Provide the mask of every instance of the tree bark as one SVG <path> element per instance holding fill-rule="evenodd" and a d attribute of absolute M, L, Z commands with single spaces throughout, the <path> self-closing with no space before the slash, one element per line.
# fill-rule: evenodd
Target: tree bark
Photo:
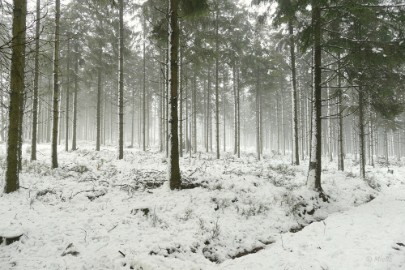
<path fill-rule="evenodd" d="M 215 91 L 215 110 L 216 130 L 216 158 L 219 159 L 220 157 L 220 145 L 219 124 L 219 10 L 218 1 L 220 0 L 216 0 L 216 9 L 215 36 L 215 68 L 216 72 L 215 77 L 216 84 Z"/>
<path fill-rule="evenodd" d="M 179 39 L 178 9 L 178 0 L 170 0 L 169 5 L 169 63 L 169 92 L 170 96 L 169 101 L 170 110 L 169 125 L 170 131 L 169 135 L 170 149 L 169 147 L 168 178 L 171 190 L 181 188 L 181 177 L 179 164 L 178 139 L 178 113 L 177 109 L 178 105 L 178 61 Z"/>
<path fill-rule="evenodd" d="M 70 36 L 68 36 L 68 40 L 67 65 L 67 78 L 66 99 L 65 126 L 65 151 L 68 151 L 69 149 L 69 120 L 70 92 Z"/>
<path fill-rule="evenodd" d="M 256 73 L 256 93 L 255 102 L 256 108 L 255 108 L 256 128 L 256 156 L 259 161 L 261 159 L 260 142 L 260 96 L 261 95 L 260 90 L 260 83 L 259 72 L 260 72 L 257 68 Z"/>
<path fill-rule="evenodd" d="M 339 74 L 338 76 L 338 118 L 339 124 L 338 147 L 339 151 L 338 156 L 338 170 L 343 171 L 344 171 L 344 155 L 345 157 L 344 148 L 344 134 L 343 127 L 344 129 L 343 116 L 343 96 L 341 86 L 341 78 Z"/>
<path fill-rule="evenodd" d="M 55 37 L 53 67 L 53 114 L 52 137 L 52 168 L 58 168 L 58 158 L 57 154 L 58 142 L 58 129 L 59 115 L 58 117 L 59 111 L 59 97 L 60 93 L 59 84 L 59 47 L 60 39 L 59 34 L 60 30 L 60 0 L 55 0 L 55 34 L 54 32 Z"/>
<path fill-rule="evenodd" d="M 359 88 L 358 98 L 359 106 L 359 142 L 360 162 L 360 177 L 364 179 L 365 179 L 365 165 L 366 163 L 365 158 L 366 160 L 365 151 L 365 142 L 364 113 L 364 97 L 363 88 L 361 85 Z"/>
<path fill-rule="evenodd" d="M 20 110 L 25 88 L 24 81 L 25 58 L 26 36 L 25 26 L 26 22 L 27 4 L 26 0 L 14 0 L 13 5 L 13 19 L 12 34 L 13 38 L 11 42 L 11 61 L 10 84 L 9 118 L 9 122 L 7 148 L 6 167 L 5 182 L 4 193 L 10 193 L 19 190 L 19 179 L 18 156 L 20 132 L 20 118 L 21 110 Z"/>
<path fill-rule="evenodd" d="M 32 125 L 32 129 L 31 152 L 31 160 L 37 160 L 36 152 L 37 154 L 37 146 L 38 138 L 37 140 L 38 122 L 38 93 L 39 71 L 39 49 L 40 27 L 41 20 L 40 5 L 40 0 L 37 0 L 36 5 L 36 18 L 35 41 L 35 49 L 34 72 L 34 77 L 33 94 L 33 98 Z"/>
<path fill-rule="evenodd" d="M 193 82 L 192 95 L 192 145 L 193 153 L 196 153 L 197 151 L 197 100 L 196 102 L 197 96 L 196 97 L 197 87 L 197 81 L 196 66 L 194 66 Z"/>
<path fill-rule="evenodd" d="M 179 156 L 182 157 L 183 157 L 183 84 L 182 80 L 183 72 L 182 50 L 180 47 L 179 54 L 180 63 L 179 70 L 179 84 L 180 98 L 179 103 L 180 101 L 180 106 L 179 110 L 180 114 L 179 127 Z"/>
<path fill-rule="evenodd" d="M 312 0 L 312 16 L 313 38 L 313 68 L 314 104 L 314 110 L 312 124 L 312 132 L 311 154 L 308 173 L 307 184 L 308 188 L 309 188 L 323 194 L 323 191 L 321 185 L 321 169 L 322 147 L 321 143 L 322 135 L 321 133 L 322 129 L 321 121 L 322 105 L 322 72 L 321 67 L 322 63 L 321 30 L 322 32 L 321 23 L 321 9 L 317 0 Z"/>
<path fill-rule="evenodd" d="M 374 129 L 372 113 L 371 106 L 371 101 L 369 97 L 368 107 L 369 117 L 369 133 L 370 139 L 369 144 L 370 160 L 370 164 L 373 168 L 375 166 L 374 161 Z M 400 146 L 401 148 L 401 145 Z"/>
<path fill-rule="evenodd" d="M 212 122 L 211 117 L 211 71 L 209 65 L 208 68 L 208 76 L 207 81 L 208 79 L 207 85 L 208 83 L 207 90 L 207 99 L 206 103 L 207 109 L 206 107 L 207 112 L 206 127 L 206 151 L 207 153 L 211 150 L 210 145 L 212 138 L 211 139 L 212 129 L 211 131 L 212 127 L 211 122 Z"/>
<path fill-rule="evenodd" d="M 101 116 L 102 112 L 101 111 L 102 107 L 101 109 L 102 83 L 102 70 L 101 66 L 98 67 L 97 88 L 97 93 L 96 122 L 96 151 L 100 151 L 101 135 Z M 101 53 L 102 49 L 100 47 L 100 54 L 99 56 L 100 62 L 102 58 Z"/>
<path fill-rule="evenodd" d="M 74 56 L 75 54 L 74 71 L 74 83 L 73 104 L 73 116 L 72 137 L 72 145 L 71 150 L 73 151 L 77 150 L 77 124 L 78 104 L 78 84 L 79 78 L 78 74 L 79 70 L 79 46 L 78 41 L 76 41 L 75 46 L 75 51 Z"/>
<path fill-rule="evenodd" d="M 142 150 L 145 151 L 146 151 L 146 44 L 145 37 L 144 35 L 143 46 L 143 76 L 142 95 Z M 144 27 L 144 32 L 145 30 L 145 25 Z"/>
<path fill-rule="evenodd" d="M 237 87 L 237 125 L 237 155 L 239 159 L 240 157 L 240 146 L 241 148 L 240 141 L 241 141 L 240 138 L 240 83 L 239 72 L 239 68 L 237 68 L 237 81 L 236 79 Z"/>
<path fill-rule="evenodd" d="M 119 100 L 118 117 L 119 127 L 118 150 L 118 159 L 123 159 L 124 135 L 124 60 L 123 56 L 124 48 L 124 17 L 123 13 L 124 7 L 124 0 L 119 0 L 119 63 L 118 86 Z"/>
<path fill-rule="evenodd" d="M 290 47 L 291 69 L 291 78 L 293 97 L 293 154 L 293 165 L 299 165 L 299 154 L 298 121 L 298 110 L 297 89 L 296 66 L 295 43 L 294 36 L 294 32 L 292 19 L 290 19 L 288 23 L 289 32 L 290 38 Z"/>

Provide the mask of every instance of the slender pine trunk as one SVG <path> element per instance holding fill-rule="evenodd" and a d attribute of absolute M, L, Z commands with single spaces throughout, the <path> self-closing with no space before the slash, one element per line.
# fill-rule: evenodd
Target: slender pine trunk
<path fill-rule="evenodd" d="M 359 88 L 358 98 L 359 106 L 359 142 L 360 162 L 360 174 L 361 178 L 365 179 L 365 167 L 366 163 L 365 148 L 365 134 L 364 107 L 364 97 L 363 88 L 361 85 Z"/>
<path fill-rule="evenodd" d="M 338 143 L 338 170 L 343 171 L 344 171 L 344 155 L 345 157 L 344 148 L 344 132 L 343 127 L 344 129 L 343 114 L 343 93 L 341 87 L 341 79 L 340 58 L 340 54 L 338 54 L 338 69 L 337 82 L 338 90 L 337 88 L 338 98 L 338 107 L 337 105 L 338 113 L 339 128 Z"/>
<path fill-rule="evenodd" d="M 69 120 L 70 92 L 70 36 L 68 36 L 68 42 L 67 63 L 67 78 L 66 95 L 66 99 L 65 126 L 65 151 L 68 151 L 69 149 Z"/>
<path fill-rule="evenodd" d="M 298 109 L 297 88 L 296 63 L 295 46 L 294 31 L 292 19 L 289 19 L 288 26 L 290 38 L 290 47 L 291 69 L 291 78 L 293 97 L 293 154 L 293 165 L 299 165 L 299 152 L 298 121 L 299 123 L 298 116 Z"/>
<path fill-rule="evenodd" d="M 216 71 L 215 78 L 216 83 L 215 92 L 215 109 L 216 129 L 216 158 L 219 159 L 220 157 L 220 145 L 219 124 L 219 12 L 218 1 L 220 0 L 216 0 L 216 7 L 215 38 L 215 73 Z"/>
<path fill-rule="evenodd" d="M 119 62 L 118 73 L 118 92 L 119 96 L 118 121 L 119 125 L 118 148 L 118 159 L 123 159 L 124 135 L 124 61 L 123 57 L 124 49 L 124 16 L 123 12 L 124 8 L 124 0 L 119 0 L 119 54 L 118 58 Z"/>
<path fill-rule="evenodd" d="M 101 139 L 100 141 L 101 131 L 101 113 L 102 115 L 101 108 L 102 110 L 101 105 L 102 85 L 102 74 L 101 67 L 98 67 L 97 84 L 97 96 L 96 115 L 96 151 L 100 151 L 100 145 Z M 101 52 L 100 54 L 100 60 L 101 58 Z"/>
<path fill-rule="evenodd" d="M 145 151 L 146 151 L 146 44 L 145 37 L 144 35 L 143 48 L 143 76 L 142 95 L 142 150 Z"/>
<path fill-rule="evenodd" d="M 77 150 L 77 124 L 78 104 L 78 84 L 79 78 L 78 74 L 79 68 L 79 45 L 77 41 L 76 40 L 75 47 L 75 51 L 74 56 L 75 54 L 74 65 L 74 83 L 73 104 L 73 116 L 72 137 L 72 145 L 71 149 L 72 151 Z"/>
<path fill-rule="evenodd" d="M 58 158 L 57 154 L 58 142 L 58 133 L 59 111 L 59 97 L 60 93 L 59 84 L 59 47 L 60 39 L 59 34 L 60 30 L 60 0 L 55 0 L 55 19 L 54 48 L 53 71 L 53 114 L 52 137 L 52 154 L 51 152 L 52 160 L 52 168 L 58 168 Z"/>
<path fill-rule="evenodd" d="M 38 92 L 39 70 L 39 49 L 40 27 L 41 18 L 40 5 L 40 0 L 37 0 L 36 5 L 36 14 L 35 47 L 34 73 L 33 97 L 32 124 L 32 129 L 31 152 L 31 160 L 36 160 L 37 146 L 38 116 Z"/>

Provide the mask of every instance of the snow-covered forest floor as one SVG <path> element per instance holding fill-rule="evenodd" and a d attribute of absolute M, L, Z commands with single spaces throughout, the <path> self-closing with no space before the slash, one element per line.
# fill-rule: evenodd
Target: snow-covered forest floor
<path fill-rule="evenodd" d="M 96 153 L 89 142 L 88 147 L 74 152 L 60 152 L 59 159 L 60 169 L 50 170 L 50 148 L 46 145 L 39 145 L 38 162 L 24 162 L 20 191 L 10 194 L 0 194 L 0 236 L 24 234 L 18 242 L 0 246 L 0 269 L 235 269 L 354 269 L 405 269 L 405 169 L 400 161 L 390 167 L 394 173 L 389 173 L 386 166 L 367 167 L 368 181 L 360 180 L 356 162 L 346 158 L 346 172 L 337 171 L 335 162 L 324 164 L 322 185 L 330 198 L 327 204 L 305 188 L 307 162 L 295 167 L 291 166 L 288 157 L 271 155 L 258 162 L 252 154 L 244 154 L 239 160 L 229 153 L 217 161 L 213 155 L 202 153 L 180 159 L 185 190 L 170 191 L 166 182 L 166 162 L 163 154 L 156 152 L 144 152 L 134 149 L 125 149 L 124 161 L 117 161 L 115 148 L 108 148 Z M 28 160 L 30 147 L 24 146 L 24 156 Z M 4 146 L 0 155 L 4 169 Z"/>

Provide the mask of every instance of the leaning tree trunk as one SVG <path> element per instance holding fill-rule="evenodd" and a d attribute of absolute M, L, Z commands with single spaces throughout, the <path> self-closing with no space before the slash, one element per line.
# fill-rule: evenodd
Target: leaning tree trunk
<path fill-rule="evenodd" d="M 321 124 L 322 102 L 322 72 L 321 68 L 322 62 L 321 55 L 322 57 L 321 36 L 321 9 L 316 0 L 312 0 L 312 16 L 313 38 L 313 49 L 314 65 L 313 69 L 314 105 L 314 110 L 312 124 L 312 133 L 311 154 L 307 182 L 307 186 L 311 189 L 323 194 L 323 191 L 321 185 L 321 168 L 322 148 L 321 141 L 322 137 L 321 130 L 322 126 Z"/>
<path fill-rule="evenodd" d="M 123 59 L 124 45 L 124 27 L 123 18 L 124 0 L 119 0 L 119 64 L 118 87 L 119 87 L 118 91 L 119 95 L 118 110 L 119 134 L 118 139 L 118 159 L 123 159 L 124 132 L 124 75 L 123 77 L 124 71 L 124 63 Z"/>
<path fill-rule="evenodd" d="M 169 103 L 170 108 L 169 125 L 170 130 L 169 133 L 169 142 L 170 144 L 169 149 L 168 178 L 171 190 L 181 188 L 181 177 L 179 164 L 178 131 L 178 113 L 177 109 L 178 105 L 178 61 L 179 39 L 178 9 L 178 0 L 170 0 L 169 5 L 169 57 L 168 61 L 169 75 L 169 96 L 170 94 Z"/>
<path fill-rule="evenodd" d="M 60 0 L 55 0 L 55 37 L 53 67 L 53 115 L 52 138 L 52 168 L 58 168 L 58 159 L 57 155 L 58 139 L 58 127 L 59 115 L 58 117 L 59 111 L 59 91 L 60 93 L 59 84 L 59 47 L 60 39 L 59 35 L 60 29 L 59 31 L 60 25 Z"/>
<path fill-rule="evenodd" d="M 21 131 L 19 128 L 20 124 L 21 104 L 23 103 L 24 87 L 25 50 L 26 44 L 26 33 L 25 28 L 26 20 L 27 4 L 26 0 L 14 0 L 13 13 L 13 19 L 12 34 L 13 38 L 11 42 L 11 61 L 10 84 L 9 117 L 6 165 L 5 183 L 4 192 L 7 193 L 13 192 L 19 189 L 19 170 L 18 166 L 19 134 Z"/>
<path fill-rule="evenodd" d="M 37 151 L 37 142 L 38 120 L 38 92 L 39 70 L 39 49 L 40 27 L 40 0 L 37 0 L 36 7 L 36 24 L 35 47 L 34 74 L 33 97 L 33 103 L 32 108 L 33 106 L 32 117 L 32 130 L 31 153 L 31 160 L 35 160 L 37 159 L 36 155 Z"/>

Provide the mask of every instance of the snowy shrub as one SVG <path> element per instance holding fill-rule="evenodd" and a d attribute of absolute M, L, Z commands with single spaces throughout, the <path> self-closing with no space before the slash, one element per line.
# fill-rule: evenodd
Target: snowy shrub
<path fill-rule="evenodd" d="M 240 212 L 241 216 L 245 216 L 247 220 L 250 217 L 255 216 L 266 213 L 270 208 L 264 204 L 251 201 L 249 201 L 246 207 L 240 207 L 242 208 L 237 207 L 237 212 Z"/>
<path fill-rule="evenodd" d="M 346 175 L 347 178 L 355 178 L 358 176 L 353 172 L 347 172 Z"/>
<path fill-rule="evenodd" d="M 52 171 L 49 165 L 44 164 L 39 162 L 31 162 L 22 167 L 25 168 L 25 173 L 30 173 L 36 175 L 43 176 L 47 176 L 52 175 Z"/>
<path fill-rule="evenodd" d="M 192 217 L 193 213 L 193 209 L 191 208 L 186 208 L 183 216 L 180 217 L 180 220 L 187 221 Z"/>
<path fill-rule="evenodd" d="M 287 192 L 282 195 L 282 199 L 281 204 L 282 206 L 284 204 L 287 208 L 286 214 L 291 215 L 296 219 L 298 223 L 306 223 L 307 219 L 306 215 L 308 215 L 312 216 L 317 208 L 319 208 L 318 203 L 316 197 L 312 197 L 308 200 L 305 200 L 304 197 L 295 195 L 291 192 Z"/>
<path fill-rule="evenodd" d="M 268 169 L 272 170 L 280 174 L 288 176 L 295 176 L 296 174 L 293 168 L 294 167 L 289 166 L 286 164 L 279 164 L 275 166 L 271 165 L 268 166 Z"/>
<path fill-rule="evenodd" d="M 74 164 L 70 165 L 72 166 L 67 166 L 66 170 L 67 169 L 69 171 L 78 172 L 76 173 L 82 174 L 89 171 L 89 168 L 84 165 Z"/>
<path fill-rule="evenodd" d="M 207 226 L 205 221 L 203 218 L 199 218 L 198 220 L 199 230 L 197 234 L 202 235 L 206 237 L 207 241 L 211 240 L 216 239 L 219 237 L 220 233 L 219 218 L 217 218 L 216 222 L 210 221 L 209 223 L 213 225 L 211 226 Z"/>
<path fill-rule="evenodd" d="M 367 177 L 364 179 L 369 186 L 373 189 L 379 191 L 381 191 L 381 186 L 378 182 L 376 178 L 373 176 L 369 177 Z"/>

